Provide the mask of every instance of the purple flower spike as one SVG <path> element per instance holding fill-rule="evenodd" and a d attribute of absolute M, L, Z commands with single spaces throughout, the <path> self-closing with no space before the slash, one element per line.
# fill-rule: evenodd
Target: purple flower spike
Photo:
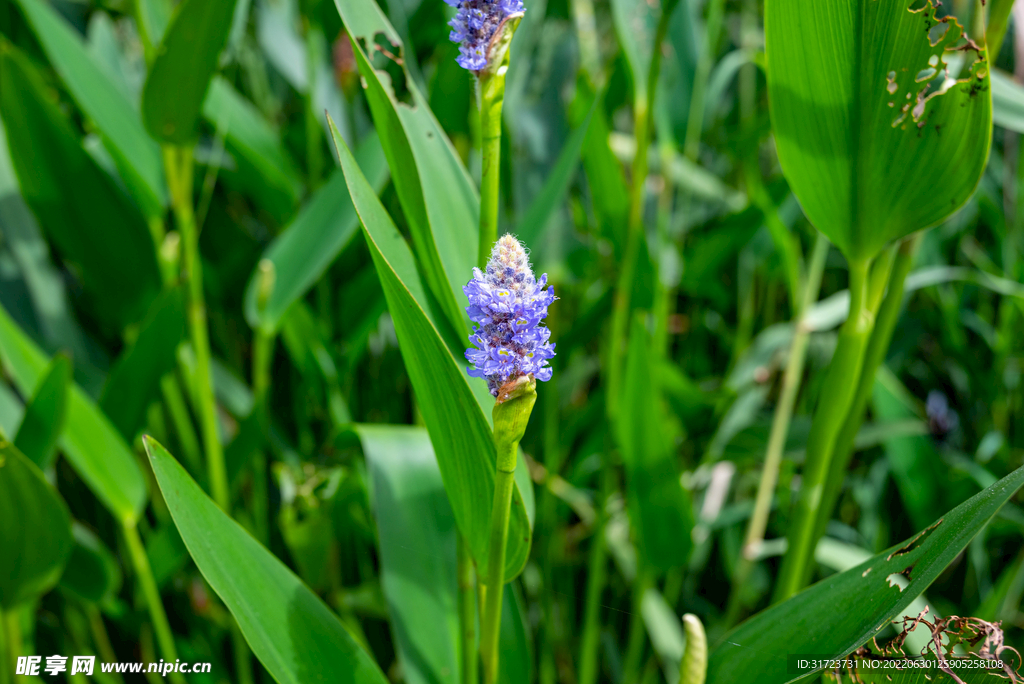
<path fill-rule="evenodd" d="M 448 23 L 451 28 L 450 41 L 460 43 L 460 54 L 456 59 L 459 65 L 470 71 L 480 71 L 486 68 L 488 48 L 491 40 L 503 21 L 512 15 L 524 13 L 525 9 L 521 0 L 444 0 L 448 4 L 458 9 L 457 16 Z"/>
<path fill-rule="evenodd" d="M 467 369 L 470 376 L 486 378 L 492 395 L 497 396 L 502 385 L 521 376 L 532 375 L 539 381 L 548 381 L 553 373 L 547 361 L 555 355 L 553 343 L 549 342 L 550 330 L 540 323 L 547 316 L 547 308 L 555 299 L 553 287 L 547 286 L 547 274 L 535 279 L 523 246 L 509 233 L 495 243 L 484 273 L 474 267 L 474 277 L 463 289 L 470 302 L 467 312 L 476 325 L 469 339 L 475 346 L 466 350 L 465 357 L 474 366 Z"/>

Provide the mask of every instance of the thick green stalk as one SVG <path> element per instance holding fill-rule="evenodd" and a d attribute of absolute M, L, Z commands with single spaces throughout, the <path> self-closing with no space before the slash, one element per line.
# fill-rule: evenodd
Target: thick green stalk
<path fill-rule="evenodd" d="M 461 644 L 461 655 L 462 665 L 460 681 L 464 684 L 478 684 L 478 657 L 476 647 L 476 601 L 472 562 L 468 548 L 461 534 L 457 536 L 457 572 L 459 625 Z"/>
<path fill-rule="evenodd" d="M 212 382 L 209 338 L 202 281 L 202 269 L 199 253 L 198 232 L 192 207 L 192 185 L 193 163 L 191 148 L 169 147 L 164 150 L 165 166 L 173 209 L 183 244 L 183 274 L 188 290 L 188 318 L 191 341 L 196 359 L 195 388 L 204 448 L 206 455 L 209 483 L 214 500 L 226 513 L 230 510 L 229 494 L 222 446 L 220 442 Z"/>
<path fill-rule="evenodd" d="M 816 240 L 803 290 L 800 308 L 795 317 L 793 335 L 779 399 L 775 409 L 763 467 L 753 510 L 734 577 L 727 610 L 727 624 L 734 624 L 740 610 L 742 593 L 754 564 L 754 555 L 764 538 L 783 454 L 789 426 L 803 374 L 809 331 L 804 321 L 804 315 L 819 296 L 821 280 L 830 243 L 820 232 Z"/>
<path fill-rule="evenodd" d="M 264 445 L 268 444 L 270 431 L 269 421 L 268 394 L 270 383 L 270 371 L 276 337 L 258 326 L 254 332 L 253 355 L 253 384 L 254 406 L 264 437 Z M 261 449 L 255 455 L 253 466 L 253 512 L 256 537 L 265 545 L 269 545 L 269 513 L 267 497 L 268 488 L 267 479 L 267 454 Z"/>
<path fill-rule="evenodd" d="M 163 606 L 158 588 L 144 547 L 134 522 L 126 522 L 121 526 L 137 580 L 146 601 L 160 654 L 165 661 L 172 662 L 177 660 L 176 649 L 172 632 Z M 177 684 L 185 684 L 185 678 L 179 673 L 170 673 L 170 679 Z"/>
<path fill-rule="evenodd" d="M 841 430 L 836 440 L 835 451 L 830 467 L 816 525 L 815 539 L 819 539 L 823 534 L 840 495 L 845 474 L 854 450 L 854 440 L 863 420 L 872 391 L 877 370 L 884 361 L 902 306 L 905 280 L 912 266 L 923 232 L 918 232 L 904 239 L 899 245 L 888 279 L 888 290 L 879 307 L 857 387 L 855 398 Z"/>
<path fill-rule="evenodd" d="M 506 62 L 492 74 L 482 75 L 479 80 L 481 151 L 480 211 L 478 265 L 483 268 L 497 239 L 500 173 L 501 131 L 501 115 L 504 96 L 508 54 L 506 52 Z"/>
<path fill-rule="evenodd" d="M 834 449 L 835 441 L 853 401 L 870 335 L 873 327 L 873 314 L 869 306 L 869 261 L 850 262 L 850 310 L 848 318 L 840 332 L 836 348 L 823 387 L 828 388 L 818 402 L 808 439 L 801 488 L 796 510 L 788 535 L 788 548 L 783 562 L 775 595 L 776 602 L 789 598 L 804 586 L 807 566 L 811 562 L 817 518 Z"/>
<path fill-rule="evenodd" d="M 519 444 L 523 436 L 536 400 L 536 383 L 532 375 L 521 377 L 501 388 L 493 410 L 493 436 L 496 453 L 495 488 L 491 515 L 483 621 L 481 625 L 481 659 L 483 663 L 485 684 L 496 684 L 498 675 L 500 622 L 505 578 L 505 560 L 511 504 Z"/>

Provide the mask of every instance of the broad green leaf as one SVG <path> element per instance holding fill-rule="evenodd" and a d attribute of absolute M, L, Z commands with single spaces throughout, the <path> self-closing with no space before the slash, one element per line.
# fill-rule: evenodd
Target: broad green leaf
<path fill-rule="evenodd" d="M 176 349 L 185 336 L 185 306 L 183 290 L 179 287 L 165 290 L 154 302 L 140 328 L 137 338 L 121 355 L 112 368 L 99 401 L 100 407 L 127 442 L 132 442 L 144 423 L 146 410 L 159 390 L 160 379 L 177 366 Z"/>
<path fill-rule="evenodd" d="M 59 584 L 61 589 L 84 601 L 99 604 L 112 599 L 120 589 L 122 581 L 122 574 L 116 557 L 95 534 L 79 522 L 72 522 L 71 532 L 74 542 L 66 567 Z"/>
<path fill-rule="evenodd" d="M 146 128 L 153 137 L 167 143 L 183 145 L 193 142 L 197 135 L 199 121 L 209 85 L 217 69 L 219 56 L 226 43 L 231 27 L 236 0 L 184 0 L 178 7 L 175 15 L 163 38 L 144 85 L 142 97 L 142 115 Z"/>
<path fill-rule="evenodd" d="M 42 0 L 17 0 L 20 7 L 49 59 L 76 102 L 88 118 L 94 122 L 129 189 L 147 216 L 159 216 L 167 201 L 159 147 L 147 133 L 136 109 L 117 85 L 98 64 L 83 44 L 82 39 L 50 5 Z"/>
<path fill-rule="evenodd" d="M 388 681 L 370 656 L 358 645 L 333 612 L 280 561 L 218 507 L 188 475 L 176 460 L 155 440 L 145 436 L 144 441 L 157 480 L 173 519 L 200 572 L 232 613 L 250 647 L 273 678 L 282 684 L 305 684 L 316 681 L 331 681 L 349 684 L 384 684 Z"/>
<path fill-rule="evenodd" d="M 755 681 L 759 684 L 782 684 L 799 678 L 787 672 L 787 653 L 825 653 L 836 655 L 851 653 L 904 611 L 964 549 L 970 541 L 1024 483 L 1023 466 L 977 494 L 904 543 L 894 546 L 849 570 L 829 577 L 785 601 L 765 610 L 722 637 L 709 659 L 708 684 Z M 890 575 L 901 575 L 909 581 L 904 588 L 898 587 Z"/>
<path fill-rule="evenodd" d="M 159 278 L 153 241 L 144 217 L 109 177 L 82 148 L 78 135 L 54 103 L 38 72 L 22 54 L 5 42 L 0 42 L 0 109 L 6 128 L 18 132 L 8 138 L 10 153 L 23 196 L 66 262 L 74 264 L 97 317 L 118 330 L 125 324 L 138 319 L 159 288 Z"/>
<path fill-rule="evenodd" d="M 257 307 L 258 272 L 254 272 L 245 292 L 245 315 L 250 325 L 270 333 L 277 330 L 282 318 L 293 303 L 303 297 L 358 232 L 358 219 L 346 186 L 343 173 L 338 169 L 314 195 L 309 203 L 294 220 L 267 248 L 262 257 L 273 263 L 275 276 L 274 287 L 263 309 Z M 379 192 L 388 178 L 388 169 L 377 135 L 371 134 L 357 147 L 356 158 L 374 189 Z"/>
<path fill-rule="evenodd" d="M 46 471 L 53 463 L 56 453 L 56 444 L 63 425 L 66 412 L 68 387 L 72 382 L 72 366 L 69 358 L 63 355 L 57 355 L 53 360 L 25 408 L 24 416 L 14 439 L 15 447 L 41 470 Z"/>
<path fill-rule="evenodd" d="M 25 601 L 37 598 L 48 591 L 58 580 L 72 546 L 70 514 L 63 500 L 54 488 L 48 484 L 40 470 L 10 443 L 0 437 L 0 548 L 4 549 L 0 557 L 0 607 L 7 611 Z"/>
<path fill-rule="evenodd" d="M 409 426 L 359 425 L 356 429 L 364 448 L 374 489 L 374 503 L 380 539 L 383 590 L 388 601 L 403 671 L 410 684 L 438 684 L 459 681 L 459 644 L 456 573 L 456 525 L 427 432 L 421 428 Z M 528 683 L 532 669 L 531 647 L 523 615 L 522 601 L 513 583 L 504 588 L 500 647 L 499 681 L 508 684 Z"/>
<path fill-rule="evenodd" d="M 490 512 L 495 484 L 495 452 L 490 424 L 483 408 L 493 406 L 493 399 L 482 382 L 470 383 L 462 362 L 453 355 L 465 345 L 451 327 L 419 276 L 412 253 L 359 168 L 351 153 L 332 125 L 335 143 L 348 186 L 393 319 L 403 359 L 436 454 L 441 473 L 459 528 L 466 540 L 482 577 L 486 577 Z M 531 530 L 523 497 L 517 484 L 513 497 L 505 570 L 506 581 L 515 577 L 524 567 L 530 546 Z"/>
<path fill-rule="evenodd" d="M 379 536 L 382 587 L 390 609 L 391 624 L 404 674 L 409 684 L 455 683 L 459 681 L 460 649 L 456 573 L 456 527 L 428 434 L 423 428 L 391 425 L 358 425 L 356 429 L 361 439 L 374 492 L 373 501 Z"/>
<path fill-rule="evenodd" d="M 232 173 L 248 179 L 247 188 L 254 201 L 258 203 L 282 223 L 290 218 L 299 200 L 302 184 L 293 163 L 281 144 L 278 133 L 256 108 L 239 93 L 223 78 L 218 76 L 213 78 L 203 106 L 203 115 L 215 129 L 225 129 L 226 148 L 233 156 L 237 168 Z"/>
<path fill-rule="evenodd" d="M 768 0 L 764 14 L 769 100 L 779 159 L 786 177 L 810 221 L 852 260 L 871 259 L 890 241 L 940 222 L 964 203 L 976 187 L 986 163 L 991 136 L 992 105 L 988 63 L 985 50 L 960 49 L 962 30 L 953 17 L 937 17 L 932 0 L 915 10 L 916 0 Z M 946 64 L 960 65 L 959 55 L 967 62 L 959 74 Z"/>
<path fill-rule="evenodd" d="M 618 437 L 627 479 L 627 495 L 632 525 L 636 532 L 638 551 L 652 568 L 666 569 L 685 565 L 692 546 L 691 534 L 694 522 L 688 495 L 681 485 L 680 476 L 669 437 L 652 364 L 657 357 L 651 350 L 648 334 L 638 318 L 633 325 L 629 341 L 621 409 L 619 413 Z"/>
<path fill-rule="evenodd" d="M 404 67 L 391 71 L 374 67 L 373 59 L 383 58 L 376 45 L 390 42 L 389 52 L 401 56 L 406 53 L 399 36 L 373 0 L 334 0 L 349 33 L 359 70 L 366 84 L 365 93 L 391 172 L 392 178 L 411 232 L 416 254 L 424 272 L 424 278 L 456 331 L 468 330 L 463 308 L 469 303 L 462 290 L 476 264 L 478 245 L 479 196 L 456 152 L 429 108 L 428 102 Z M 395 84 L 392 74 L 400 81 Z"/>
<path fill-rule="evenodd" d="M 143 509 L 147 498 L 145 481 L 132 451 L 96 404 L 76 384 L 69 390 L 64 427 L 58 442 L 59 448 L 89 488 L 118 520 L 129 524 L 137 520 Z M 50 361 L 14 323 L 4 309 L 0 306 L 0 361 L 22 394 L 30 394 L 42 379 Z"/>

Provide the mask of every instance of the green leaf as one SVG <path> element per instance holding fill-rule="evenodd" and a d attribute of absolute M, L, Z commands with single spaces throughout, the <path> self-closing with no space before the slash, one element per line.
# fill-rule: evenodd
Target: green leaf
<path fill-rule="evenodd" d="M 78 521 L 72 523 L 71 531 L 74 543 L 64 572 L 59 583 L 61 589 L 86 602 L 97 604 L 103 603 L 115 597 L 121 586 L 122 578 L 120 567 L 114 555 L 96 535 Z"/>
<path fill-rule="evenodd" d="M 0 548 L 4 549 L 0 557 L 0 607 L 7 611 L 25 601 L 37 598 L 48 591 L 58 580 L 71 549 L 71 528 L 70 515 L 62 498 L 46 481 L 40 470 L 10 443 L 0 437 Z"/>
<path fill-rule="evenodd" d="M 454 357 L 465 345 L 447 323 L 436 301 L 431 297 L 416 268 L 414 257 L 331 121 L 332 131 L 343 171 L 393 319 L 403 359 L 436 454 L 442 477 L 459 527 L 477 564 L 479 576 L 486 576 L 490 512 L 495 484 L 496 454 L 486 408 L 493 407 L 493 399 L 482 382 L 470 383 L 462 362 Z M 505 570 L 506 581 L 515 577 L 524 567 L 530 546 L 531 530 L 523 497 L 518 486 L 514 489 Z"/>
<path fill-rule="evenodd" d="M 183 145 L 193 142 L 198 134 L 198 124 L 209 85 L 217 69 L 219 56 L 226 43 L 231 27 L 236 0 L 184 0 L 167 30 L 145 82 L 142 97 L 142 115 L 146 128 L 154 138 L 167 143 Z"/>
<path fill-rule="evenodd" d="M 142 323 L 137 338 L 120 356 L 111 370 L 99 401 L 100 407 L 125 439 L 131 443 L 143 425 L 147 408 L 158 392 L 160 380 L 165 374 L 174 370 L 177 364 L 176 349 L 185 336 L 185 306 L 183 288 L 175 287 L 164 291 L 156 300 Z"/>
<path fill-rule="evenodd" d="M 363 445 L 374 493 L 372 497 L 379 535 L 382 589 L 388 601 L 390 615 L 403 673 L 409 684 L 459 682 L 460 657 L 456 573 L 456 527 L 428 434 L 423 428 L 391 425 L 358 425 L 356 429 Z"/>
<path fill-rule="evenodd" d="M 953 17 L 938 17 L 931 0 L 920 10 L 912 10 L 915 0 L 768 0 L 765 12 L 768 87 L 772 122 L 782 169 L 810 221 L 852 260 L 871 259 L 888 242 L 940 222 L 967 201 L 979 181 L 987 159 L 991 136 L 992 105 L 987 54 L 970 49 L 961 52 L 968 65 L 952 85 L 945 64 L 955 62 L 950 53 L 961 41 L 962 29 Z"/>
<path fill-rule="evenodd" d="M 844 655 L 852 652 L 904 611 L 964 549 L 970 541 L 1024 483 L 1023 467 L 1016 470 L 951 511 L 907 542 L 893 547 L 849 570 L 829 577 L 793 597 L 758 614 L 722 638 L 709 659 L 708 684 L 756 681 L 760 684 L 780 684 L 798 679 L 787 671 L 787 653 L 822 653 Z M 909 579 L 907 587 L 900 589 L 889 577 L 895 574 Z"/>
<path fill-rule="evenodd" d="M 627 492 L 631 522 L 636 532 L 639 553 L 651 567 L 663 569 L 685 565 L 692 546 L 691 534 L 694 523 L 689 496 L 682 486 L 662 408 L 652 363 L 656 359 L 642 322 L 636 318 L 630 336 L 624 383 L 624 393 L 618 426 L 619 443 L 627 477 Z"/>
<path fill-rule="evenodd" d="M 94 122 L 129 189 L 147 216 L 159 216 L 167 202 L 159 147 L 147 133 L 136 109 L 117 85 L 98 64 L 79 36 L 51 6 L 41 0 L 17 0 L 20 7 L 47 56 L 78 105 L 88 118 Z"/>
<path fill-rule="evenodd" d="M 314 195 L 309 203 L 286 229 L 268 246 L 262 257 L 273 263 L 275 276 L 274 287 L 263 309 L 257 307 L 259 275 L 258 268 L 253 274 L 245 292 L 245 315 L 250 325 L 271 334 L 279 328 L 281 320 L 293 303 L 305 295 L 357 233 L 359 226 L 358 219 L 346 186 L 343 173 L 338 169 Z M 371 134 L 357 148 L 356 159 L 377 193 L 382 189 L 388 177 L 388 169 L 383 152 L 376 134 Z"/>
<path fill-rule="evenodd" d="M 24 198 L 65 260 L 75 265 L 83 286 L 92 300 L 92 309 L 98 318 L 117 330 L 140 317 L 158 290 L 160 282 L 153 241 L 144 217 L 107 175 L 81 147 L 78 135 L 54 103 L 38 72 L 20 52 L 5 42 L 0 42 L 0 108 L 6 128 L 18 133 L 8 138 L 11 157 Z"/>
<path fill-rule="evenodd" d="M 365 51 L 371 48 L 371 58 L 384 54 L 372 47 L 383 41 L 390 42 L 389 52 L 405 55 L 401 39 L 373 0 L 334 0 L 349 33 L 359 70 L 366 84 L 365 93 L 391 172 L 396 191 L 409 224 L 416 255 L 424 271 L 424 278 L 456 331 L 468 330 L 463 308 L 469 303 L 461 289 L 476 265 L 478 245 L 479 196 L 456 152 L 429 108 L 429 104 L 405 68 L 388 70 L 375 68 Z"/>
<path fill-rule="evenodd" d="M 147 499 L 145 480 L 133 453 L 118 432 L 96 405 L 78 386 L 74 385 L 69 390 L 64 427 L 58 442 L 59 448 L 88 487 L 117 519 L 125 523 L 132 523 L 138 519 Z M 0 306 L 0 360 L 20 391 L 25 395 L 37 387 L 49 364 L 49 360 L 15 324 L 4 309 Z"/>
<path fill-rule="evenodd" d="M 612 0 L 612 16 L 618 41 L 629 65 L 633 81 L 634 101 L 645 99 L 649 87 L 648 78 L 653 50 L 654 35 L 658 18 L 656 6 L 643 0 Z"/>
<path fill-rule="evenodd" d="M 217 129 L 225 129 L 226 147 L 235 160 L 237 170 L 229 172 L 243 178 L 249 195 L 282 223 L 291 217 L 301 195 L 302 183 L 290 157 L 281 144 L 278 133 L 254 106 L 249 102 L 226 80 L 218 76 L 213 79 L 203 106 L 203 116 Z"/>
<path fill-rule="evenodd" d="M 23 418 L 14 440 L 17 449 L 43 471 L 52 466 L 56 453 L 56 444 L 63 425 L 66 412 L 68 386 L 72 383 L 72 366 L 69 358 L 63 355 L 57 355 L 46 371 L 26 406 Z"/>
<path fill-rule="evenodd" d="M 173 519 L 200 572 L 233 614 L 243 635 L 257 657 L 274 679 L 282 684 L 303 684 L 316 681 L 332 681 L 356 684 L 384 684 L 388 681 L 370 656 L 356 642 L 331 610 L 280 561 L 218 507 L 188 475 L 176 460 L 155 440 L 145 436 L 144 441 L 157 480 Z"/>

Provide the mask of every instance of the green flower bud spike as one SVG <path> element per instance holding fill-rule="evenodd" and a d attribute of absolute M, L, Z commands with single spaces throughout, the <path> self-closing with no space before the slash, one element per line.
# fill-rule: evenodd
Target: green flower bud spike
<path fill-rule="evenodd" d="M 504 579 L 505 552 L 507 543 L 511 503 L 519 443 L 523 436 L 536 400 L 536 378 L 531 374 L 511 379 L 499 388 L 493 412 L 493 436 L 497 454 L 495 490 L 490 523 L 490 533 L 484 614 L 481 629 L 481 654 L 486 684 L 493 684 L 497 681 L 498 665 L 498 646 Z"/>
<path fill-rule="evenodd" d="M 683 621 L 686 639 L 685 651 L 680 666 L 680 684 L 704 684 L 706 679 L 708 655 L 708 648 L 706 635 L 700 619 L 695 615 L 688 613 L 683 616 Z"/>

